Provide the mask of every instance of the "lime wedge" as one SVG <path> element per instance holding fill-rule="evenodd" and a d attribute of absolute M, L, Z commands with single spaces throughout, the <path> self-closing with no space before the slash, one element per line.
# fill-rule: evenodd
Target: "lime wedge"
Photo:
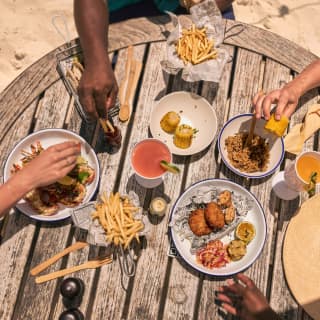
<path fill-rule="evenodd" d="M 76 183 L 76 180 L 72 178 L 69 176 L 65 176 L 61 178 L 57 181 L 57 182 L 62 185 L 68 186 L 73 185 Z"/>
<path fill-rule="evenodd" d="M 164 169 L 172 173 L 176 174 L 180 173 L 180 169 L 174 165 L 164 160 L 161 160 L 160 162 L 160 166 Z"/>

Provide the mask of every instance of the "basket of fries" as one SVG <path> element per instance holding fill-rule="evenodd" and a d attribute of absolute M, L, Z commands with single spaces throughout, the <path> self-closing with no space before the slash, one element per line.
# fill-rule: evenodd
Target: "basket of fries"
<path fill-rule="evenodd" d="M 150 226 L 148 218 L 142 214 L 142 209 L 139 205 L 138 196 L 134 193 L 130 191 L 129 195 L 120 196 L 119 192 L 115 194 L 111 193 L 109 196 L 105 193 L 100 196 L 100 200 L 96 202 L 90 202 L 74 210 L 71 215 L 73 221 L 76 227 L 83 231 L 87 231 L 86 242 L 92 245 L 111 248 L 115 253 L 120 255 L 121 268 L 128 276 L 132 276 L 135 270 L 134 261 L 131 251 L 132 246 L 134 242 L 140 243 L 140 237 L 145 235 L 149 232 Z M 131 267 L 127 266 L 131 263 Z"/>
<path fill-rule="evenodd" d="M 167 39 L 167 59 L 161 62 L 162 67 L 168 74 L 176 74 L 182 71 L 182 79 L 189 82 L 204 80 L 205 81 L 219 82 L 224 66 L 229 58 L 228 52 L 219 46 L 223 42 L 224 36 L 224 26 L 221 14 L 214 0 L 207 0 L 194 6 L 190 10 L 190 16 L 180 16 L 178 17 L 171 13 L 169 14 L 175 27 Z"/>

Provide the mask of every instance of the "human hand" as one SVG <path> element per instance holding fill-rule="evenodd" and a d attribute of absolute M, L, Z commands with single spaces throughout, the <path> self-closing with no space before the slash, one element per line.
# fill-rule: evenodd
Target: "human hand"
<path fill-rule="evenodd" d="M 48 185 L 67 175 L 73 168 L 76 164 L 77 158 L 81 151 L 81 146 L 79 142 L 69 141 L 51 146 L 43 151 L 26 166 L 15 174 L 19 180 L 23 182 L 29 191 L 35 188 Z"/>
<path fill-rule="evenodd" d="M 270 114 L 271 104 L 277 103 L 275 114 L 275 119 L 279 121 L 282 115 L 283 115 L 289 118 L 295 110 L 299 99 L 301 95 L 298 89 L 294 86 L 289 83 L 281 89 L 276 90 L 272 91 L 266 95 L 258 93 L 254 96 L 253 100 L 253 104 L 255 108 L 255 113 L 257 118 L 259 118 L 263 115 L 266 120 L 269 120 Z"/>
<path fill-rule="evenodd" d="M 118 87 L 108 56 L 105 62 L 87 63 L 80 81 L 78 90 L 80 101 L 90 118 L 106 118 L 108 109 L 112 108 L 114 106 L 118 92 Z"/>
<path fill-rule="evenodd" d="M 252 280 L 243 274 L 239 274 L 235 277 L 241 282 L 236 282 L 232 280 L 228 280 L 228 285 L 220 288 L 217 297 L 222 303 L 222 308 L 230 314 L 238 316 L 242 319 L 249 320 L 258 320 L 269 319 L 267 320 L 279 319 L 277 315 L 271 308 L 268 303 L 268 302 L 261 292 L 256 286 Z"/>

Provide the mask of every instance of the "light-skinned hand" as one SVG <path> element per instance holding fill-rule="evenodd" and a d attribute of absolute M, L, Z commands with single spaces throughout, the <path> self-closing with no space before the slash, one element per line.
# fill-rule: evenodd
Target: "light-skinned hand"
<path fill-rule="evenodd" d="M 102 118 L 106 118 L 108 109 L 112 108 L 114 106 L 118 92 L 118 86 L 108 56 L 104 62 L 86 64 L 86 66 L 81 78 L 78 90 L 81 104 L 83 105 L 89 117 L 93 119 Z"/>
<path fill-rule="evenodd" d="M 292 85 L 288 84 L 282 88 L 272 91 L 266 95 L 262 95 L 259 93 L 256 94 L 253 99 L 253 105 L 255 109 L 255 114 L 258 119 L 264 116 L 265 120 L 269 120 L 270 116 L 271 105 L 276 104 L 277 106 L 275 112 L 275 119 L 279 121 L 282 115 L 283 115 L 289 118 L 295 110 L 299 99 L 301 95 L 297 88 Z"/>
<path fill-rule="evenodd" d="M 222 286 L 219 290 L 217 297 L 222 303 L 222 308 L 230 314 L 238 316 L 242 319 L 249 320 L 261 320 L 266 319 L 270 320 L 279 319 L 275 312 L 270 307 L 267 300 L 261 292 L 256 286 L 252 280 L 243 274 L 238 274 L 236 277 L 237 282 L 233 280 L 227 280 L 227 286 Z"/>
<path fill-rule="evenodd" d="M 81 146 L 79 142 L 71 141 L 61 143 L 51 146 L 43 151 L 40 155 L 35 158 L 26 166 L 22 170 L 17 172 L 15 176 L 19 177 L 19 181 L 27 186 L 29 190 L 34 188 L 48 185 L 67 175 L 72 170 L 76 164 L 77 158 L 80 154 L 81 150 Z"/>

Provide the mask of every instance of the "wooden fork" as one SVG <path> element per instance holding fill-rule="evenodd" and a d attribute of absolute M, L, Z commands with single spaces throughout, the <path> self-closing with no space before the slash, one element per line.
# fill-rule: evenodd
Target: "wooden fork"
<path fill-rule="evenodd" d="M 51 273 L 46 275 L 40 276 L 35 278 L 35 282 L 39 284 L 48 281 L 55 279 L 59 277 L 62 277 L 68 274 L 79 271 L 85 269 L 94 269 L 110 263 L 112 262 L 112 258 L 111 257 L 107 257 L 103 259 L 93 260 L 89 261 L 80 265 L 71 267 L 54 272 Z"/>
<path fill-rule="evenodd" d="M 33 268 L 30 272 L 31 275 L 35 276 L 39 273 L 44 270 L 57 261 L 64 256 L 72 252 L 85 247 L 88 246 L 88 243 L 84 242 L 75 242 L 75 243 L 68 247 L 63 250 L 59 253 L 45 261 Z"/>

